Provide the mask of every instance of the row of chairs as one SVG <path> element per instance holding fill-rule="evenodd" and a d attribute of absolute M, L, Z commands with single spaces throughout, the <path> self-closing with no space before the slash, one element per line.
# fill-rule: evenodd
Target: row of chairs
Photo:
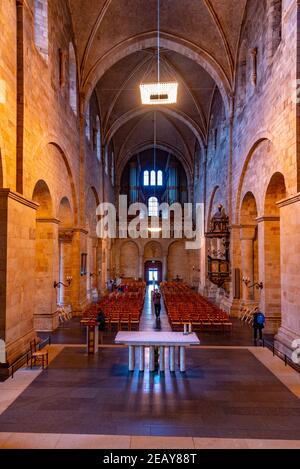
<path fill-rule="evenodd" d="M 187 285 L 182 283 L 178 284 L 171 282 L 167 282 L 161 285 L 161 289 L 163 293 L 166 309 L 173 330 L 182 330 L 184 323 L 191 323 L 194 330 L 214 330 L 231 331 L 232 327 L 232 323 L 226 313 L 211 303 L 205 298 L 192 290 Z"/>
<path fill-rule="evenodd" d="M 103 312 L 105 317 L 106 329 L 110 331 L 117 330 L 117 331 L 124 330 L 138 330 L 145 297 L 145 286 L 144 282 L 137 282 L 135 281 L 130 284 L 132 291 L 128 291 L 120 294 L 111 294 L 104 297 L 95 304 L 86 309 L 83 315 L 83 321 L 94 320 L 96 319 L 98 309 L 100 308 Z"/>

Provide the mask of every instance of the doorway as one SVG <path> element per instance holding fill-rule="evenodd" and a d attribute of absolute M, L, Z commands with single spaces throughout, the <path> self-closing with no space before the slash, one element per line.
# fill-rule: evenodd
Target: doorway
<path fill-rule="evenodd" d="M 148 285 L 150 285 L 154 283 L 159 285 L 162 280 L 162 263 L 159 261 L 147 261 L 145 264 L 145 277 L 144 277 L 147 284 Z"/>

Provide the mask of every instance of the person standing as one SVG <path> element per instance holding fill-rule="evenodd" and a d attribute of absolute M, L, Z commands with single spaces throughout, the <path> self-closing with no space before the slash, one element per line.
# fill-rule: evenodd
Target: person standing
<path fill-rule="evenodd" d="M 161 295 L 157 289 L 154 290 L 153 299 L 154 309 L 156 317 L 157 318 L 161 317 L 160 316 L 161 306 Z"/>
<path fill-rule="evenodd" d="M 262 332 L 265 326 L 265 318 L 264 314 L 260 311 L 258 307 L 256 307 L 254 311 L 253 318 L 254 339 L 255 345 L 257 342 L 257 336 L 259 333 L 259 338 L 261 342 L 262 340 Z"/>
<path fill-rule="evenodd" d="M 99 343 L 102 344 L 103 344 L 103 339 L 105 327 L 105 316 L 101 308 L 99 308 L 97 312 L 97 315 L 96 320 L 98 323 L 99 339 Z"/>

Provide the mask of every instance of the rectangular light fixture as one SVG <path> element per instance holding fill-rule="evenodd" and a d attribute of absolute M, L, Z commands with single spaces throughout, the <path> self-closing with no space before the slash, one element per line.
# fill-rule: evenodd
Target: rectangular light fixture
<path fill-rule="evenodd" d="M 177 98 L 178 84 L 177 82 L 166 82 L 162 83 L 158 82 L 159 83 L 140 84 L 140 88 L 142 104 L 150 105 L 173 104 L 177 102 Z"/>

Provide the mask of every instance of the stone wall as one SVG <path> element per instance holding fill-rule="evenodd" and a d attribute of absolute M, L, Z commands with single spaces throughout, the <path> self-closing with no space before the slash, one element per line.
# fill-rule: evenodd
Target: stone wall
<path fill-rule="evenodd" d="M 241 258 L 241 244 L 243 224 L 241 217 L 241 205 L 247 193 L 251 193 L 254 197 L 257 209 L 256 220 L 248 219 L 248 223 L 257 225 L 257 238 L 252 240 L 253 280 L 264 283 L 264 290 L 255 292 L 254 302 L 258 302 L 269 319 L 267 328 L 275 333 L 280 325 L 289 324 L 290 337 L 296 337 L 300 335 L 299 320 L 296 316 L 296 293 L 299 282 L 289 269 L 288 264 L 292 256 L 291 251 L 295 252 L 294 245 L 286 240 L 290 238 L 297 241 L 297 222 L 291 222 L 285 214 L 290 210 L 298 211 L 296 206 L 283 205 L 275 214 L 270 212 L 266 203 L 266 195 L 272 176 L 279 174 L 284 183 L 284 191 L 279 193 L 276 200 L 271 201 L 275 205 L 281 198 L 288 197 L 292 204 L 298 204 L 297 191 L 297 150 L 295 89 L 297 45 L 297 2 L 293 0 L 283 0 L 282 5 L 282 25 L 278 19 L 279 2 L 254 0 L 248 2 L 241 33 L 236 73 L 236 85 L 232 121 L 232 146 L 230 135 L 230 119 L 227 123 L 224 135 L 223 151 L 212 153 L 212 145 L 209 140 L 207 149 L 206 178 L 197 188 L 196 197 L 201 201 L 201 193 L 206 192 L 206 215 L 211 210 L 213 194 L 216 202 L 222 201 L 228 210 L 231 218 L 231 260 L 232 276 L 235 268 L 241 269 L 241 277 L 245 274 L 244 267 L 247 262 Z M 233 312 L 237 309 L 239 303 L 245 296 L 245 287 L 240 278 L 241 297 L 237 304 L 234 298 L 233 281 L 231 285 L 230 296 L 226 301 L 226 307 Z M 205 265 L 206 250 L 201 251 L 201 266 Z M 221 104 L 214 114 L 223 115 Z M 210 140 L 214 129 L 217 125 L 211 123 Z M 224 172 L 224 165 L 228 167 L 228 172 Z"/>
<path fill-rule="evenodd" d="M 97 270 L 91 259 L 96 256 L 95 249 L 91 247 L 90 236 L 95 239 L 95 228 L 87 220 L 96 219 L 95 211 L 97 204 L 86 203 L 90 189 L 94 188 L 94 200 L 103 200 L 102 167 L 92 149 L 82 145 L 81 134 L 81 107 L 78 86 L 74 82 L 74 58 L 70 57 L 71 48 L 76 49 L 67 2 L 60 0 L 48 1 L 48 51 L 43 41 L 43 51 L 36 35 L 34 1 L 18 2 L 11 0 L 0 1 L 0 150 L 1 160 L 0 187 L 10 188 L 9 194 L 14 194 L 16 189 L 23 194 L 13 197 L 4 192 L 0 196 L 4 204 L 1 211 L 1 241 L 3 248 L 1 263 L 1 273 L 3 280 L 1 291 L 0 334 L 6 344 L 6 357 L 9 362 L 29 346 L 29 338 L 34 337 L 34 330 L 53 330 L 59 325 L 56 310 L 57 292 L 53 287 L 54 281 L 59 281 L 59 245 L 63 237 L 64 248 L 62 252 L 65 265 L 61 280 L 65 281 L 68 275 L 73 276 L 72 285 L 64 290 L 64 302 L 71 303 L 75 312 L 80 312 L 89 299 L 88 292 L 90 286 L 86 276 L 80 276 L 81 253 L 90 252 L 89 268 Z M 38 209 L 42 200 L 36 200 L 38 205 L 31 203 L 36 187 L 41 182 L 47 186 L 51 203 L 51 213 L 44 214 Z M 64 223 L 60 218 L 60 205 L 63 198 L 69 201 L 72 221 L 66 236 Z M 74 94 L 76 90 L 78 106 L 74 108 Z M 70 81 L 72 77 L 73 95 L 70 97 Z M 69 67 L 72 58 L 73 70 Z"/>

